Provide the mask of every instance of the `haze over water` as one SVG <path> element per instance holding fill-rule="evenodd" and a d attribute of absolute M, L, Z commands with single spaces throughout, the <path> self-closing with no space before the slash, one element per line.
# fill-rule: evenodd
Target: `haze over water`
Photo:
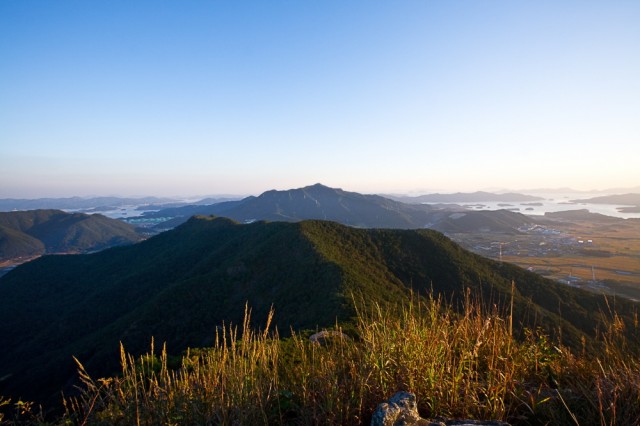
<path fill-rule="evenodd" d="M 640 213 L 632 213 L 620 211 L 619 208 L 627 205 L 574 202 L 570 200 L 585 199 L 602 195 L 598 193 L 569 193 L 537 194 L 542 200 L 523 202 L 518 201 L 508 202 L 503 201 L 497 202 L 469 202 L 459 201 L 446 204 L 456 204 L 471 210 L 497 210 L 504 209 L 528 215 L 543 215 L 548 212 L 555 212 L 586 209 L 590 212 L 626 219 L 633 218 L 640 218 Z M 163 206 L 159 205 L 152 207 L 141 205 L 133 204 L 114 207 L 110 209 L 102 209 L 96 212 L 112 218 L 132 218 L 144 215 L 145 212 L 162 210 Z M 183 200 L 188 204 L 198 203 L 199 200 Z M 91 213 L 91 209 L 73 210 Z M 424 203 L 438 205 L 439 203 Z"/>
<path fill-rule="evenodd" d="M 585 199 L 601 195 L 597 193 L 578 193 L 563 195 L 555 193 L 553 194 L 536 194 L 544 198 L 544 200 L 525 202 L 461 202 L 456 204 L 464 206 L 472 210 L 496 210 L 505 209 L 529 215 L 543 215 L 548 212 L 556 212 L 574 210 L 587 209 L 589 212 L 627 219 L 632 218 L 640 218 L 640 213 L 631 213 L 619 211 L 618 208 L 625 206 L 618 204 L 573 203 L 569 200 Z"/>

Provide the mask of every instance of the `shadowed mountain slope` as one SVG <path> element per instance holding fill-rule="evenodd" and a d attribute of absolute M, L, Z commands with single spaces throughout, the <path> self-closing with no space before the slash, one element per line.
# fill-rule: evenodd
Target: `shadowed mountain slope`
<path fill-rule="evenodd" d="M 26 258 L 36 256 L 44 253 L 46 249 L 44 243 L 36 238 L 29 235 L 19 230 L 6 226 L 0 225 L 0 261 L 19 258 Z"/>
<path fill-rule="evenodd" d="M 101 215 L 90 215 L 78 213 L 67 213 L 57 210 L 32 210 L 28 211 L 8 212 L 0 213 L 0 260 L 5 260 L 21 257 L 33 256 L 48 253 L 80 252 L 97 250 L 112 246 L 133 243 L 141 240 L 141 236 L 136 232 L 133 226 Z"/>
<path fill-rule="evenodd" d="M 592 333 L 597 321 L 597 313 L 607 305 L 601 297 L 558 284 L 514 266 L 501 264 L 468 252 L 435 230 L 358 229 L 324 221 L 238 224 L 228 219 L 196 217 L 179 227 L 135 245 L 114 248 L 90 255 L 46 256 L 22 266 L 0 278 L 0 332 L 4 349 L 0 354 L 0 393 L 42 400 L 71 385 L 76 371 L 70 356 L 75 355 L 95 377 L 118 370 L 118 344 L 122 341 L 130 352 L 148 351 L 151 335 L 159 342 L 167 342 L 170 353 L 178 353 L 188 347 L 210 346 L 217 326 L 224 321 L 240 323 L 246 302 L 252 309 L 256 324 L 265 319 L 272 305 L 276 311 L 275 321 L 283 335 L 293 329 L 312 329 L 350 320 L 354 312 L 353 294 L 368 304 L 407 301 L 411 289 L 421 295 L 433 291 L 459 304 L 468 288 L 488 303 L 502 303 L 510 299 L 511 281 L 515 281 L 514 315 L 527 325 L 542 325 L 551 331 L 560 328 L 567 343 L 579 345 L 581 333 Z M 634 305 L 621 301 L 616 307 L 630 313 Z"/>

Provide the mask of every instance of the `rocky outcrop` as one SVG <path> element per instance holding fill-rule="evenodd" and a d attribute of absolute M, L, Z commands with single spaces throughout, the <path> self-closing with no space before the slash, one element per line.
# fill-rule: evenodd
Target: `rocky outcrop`
<path fill-rule="evenodd" d="M 425 426 L 431 424 L 426 420 L 421 418 L 417 409 L 416 396 L 412 393 L 400 391 L 396 393 L 388 400 L 379 404 L 372 417 L 371 426 L 395 426 L 408 425 Z"/>
<path fill-rule="evenodd" d="M 402 391 L 396 393 L 388 400 L 379 404 L 372 417 L 371 426 L 473 426 L 509 426 L 509 424 L 501 421 L 491 421 L 439 419 L 429 420 L 420 417 L 417 409 L 416 396 L 411 393 Z"/>
<path fill-rule="evenodd" d="M 351 340 L 346 334 L 336 330 L 324 330 L 310 336 L 309 339 L 312 343 L 320 344 L 318 345 L 323 346 L 333 341 Z"/>
<path fill-rule="evenodd" d="M 493 421 L 471 420 L 441 420 L 439 421 L 432 422 L 428 425 L 435 426 L 496 426 L 510 426 L 509 423 L 504 422 L 500 421 Z"/>

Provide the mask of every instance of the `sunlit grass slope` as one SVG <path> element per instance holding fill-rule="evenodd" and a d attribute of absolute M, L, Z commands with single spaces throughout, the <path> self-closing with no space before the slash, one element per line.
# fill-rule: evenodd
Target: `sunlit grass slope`
<path fill-rule="evenodd" d="M 640 359 L 637 352 L 631 350 L 622 332 L 624 327 L 634 328 L 613 313 L 596 341 L 600 351 L 573 350 L 553 340 L 540 329 L 526 329 L 522 338 L 513 338 L 512 317 L 495 309 L 487 310 L 470 296 L 464 299 L 462 312 L 454 310 L 440 299 L 430 297 L 384 308 L 376 304 L 359 310 L 351 337 L 336 336 L 321 347 L 298 333 L 282 341 L 270 325 L 271 314 L 263 331 L 252 329 L 247 315 L 242 327 L 230 326 L 219 329 L 212 348 L 186 352 L 175 368 L 163 347 L 138 357 L 130 356 L 121 348 L 121 374 L 104 379 L 94 380 L 79 365 L 85 388 L 82 396 L 68 400 L 65 421 L 77 424 L 341 424 L 347 425 L 368 424 L 376 405 L 400 389 L 416 393 L 421 416 L 504 420 L 514 424 L 636 425 L 640 420 Z"/>

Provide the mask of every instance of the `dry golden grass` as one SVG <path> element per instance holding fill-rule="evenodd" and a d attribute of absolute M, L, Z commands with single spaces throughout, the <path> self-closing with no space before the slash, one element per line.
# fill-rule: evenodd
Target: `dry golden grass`
<path fill-rule="evenodd" d="M 257 331 L 250 328 L 248 311 L 242 328 L 228 326 L 218 334 L 215 347 L 185 354 L 181 368 L 170 371 L 165 348 L 156 356 L 153 347 L 147 355 L 135 359 L 122 351 L 122 373 L 117 377 L 93 380 L 79 367 L 85 387 L 81 397 L 67 401 L 67 413 L 60 423 L 87 425 L 115 424 L 130 425 L 237 424 L 367 424 L 377 404 L 400 389 L 416 393 L 420 412 L 424 417 L 439 416 L 505 420 L 515 424 L 631 425 L 640 423 L 640 359 L 622 337 L 624 328 L 631 327 L 614 314 L 599 337 L 601 351 L 576 353 L 555 344 L 540 330 L 524 330 L 522 339 L 514 339 L 510 315 L 485 308 L 468 297 L 463 314 L 456 314 L 439 299 L 419 300 L 393 310 L 379 308 L 358 312 L 358 322 L 353 338 L 336 337 L 321 347 L 297 333 L 291 339 L 279 340 L 277 332 Z"/>

